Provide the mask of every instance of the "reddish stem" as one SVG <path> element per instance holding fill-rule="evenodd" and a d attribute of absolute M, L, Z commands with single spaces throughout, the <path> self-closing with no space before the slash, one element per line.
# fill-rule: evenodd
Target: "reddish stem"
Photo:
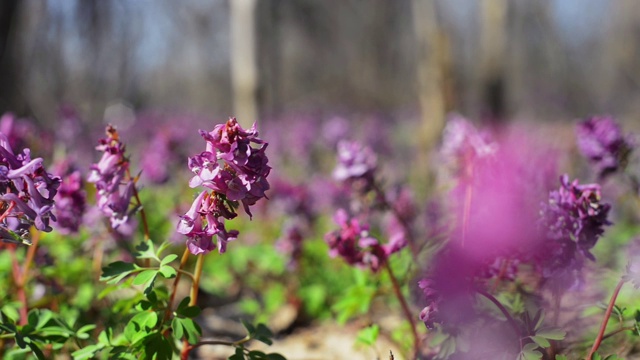
<path fill-rule="evenodd" d="M 11 211 L 16 205 L 17 204 L 13 201 L 11 201 L 8 207 L 2 215 L 0 215 L 0 223 L 6 219 L 9 215 Z"/>
<path fill-rule="evenodd" d="M 174 280 L 172 292 L 169 299 L 166 311 L 165 312 L 164 321 L 168 321 L 171 315 L 172 311 L 173 302 L 174 302 L 179 282 L 181 278 L 181 271 L 177 271 L 176 277 Z M 188 260 L 190 252 L 189 252 L 188 248 L 185 248 L 185 252 L 183 254 L 178 270 L 182 270 L 186 264 Z"/>
<path fill-rule="evenodd" d="M 605 332 L 608 321 L 611 315 L 618 295 L 621 289 L 625 282 L 622 278 L 618 283 L 614 291 L 607 308 L 598 334 L 590 351 L 586 359 L 588 360 L 592 360 L 593 355 L 595 354 L 601 343 L 604 337 Z"/>
<path fill-rule="evenodd" d="M 385 262 L 385 267 L 388 273 L 392 283 L 394 290 L 396 296 L 400 302 L 405 316 L 409 322 L 411 326 L 412 333 L 414 340 L 414 354 L 413 358 L 416 359 L 418 358 L 420 346 L 420 340 L 415 323 L 414 316 L 411 312 L 405 299 L 402 293 L 398 282 L 392 271 L 392 270 L 388 262 Z"/>
<path fill-rule="evenodd" d="M 17 297 L 21 304 L 19 311 L 20 315 L 19 325 L 25 325 L 29 322 L 27 321 L 28 315 L 28 306 L 26 294 L 22 285 L 22 280 L 20 267 L 18 261 L 16 254 L 16 246 L 12 244 L 8 247 L 11 254 L 12 260 L 12 271 L 14 282 L 16 286 L 16 293 Z"/>

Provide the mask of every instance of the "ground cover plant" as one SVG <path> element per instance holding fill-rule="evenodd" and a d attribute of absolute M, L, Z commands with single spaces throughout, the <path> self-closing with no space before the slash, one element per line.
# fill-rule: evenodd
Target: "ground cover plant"
<path fill-rule="evenodd" d="M 618 359 L 638 357 L 640 264 L 638 217 L 640 181 L 635 138 L 608 115 L 577 120 L 571 135 L 556 139 L 525 124 L 486 127 L 457 115 L 450 116 L 437 147 L 427 153 L 412 133 L 413 122 L 394 123 L 382 117 L 295 114 L 242 127 L 244 119 L 220 121 L 171 116 L 164 122 L 157 113 L 137 114 L 136 125 L 125 130 L 110 125 L 88 145 L 79 141 L 83 123 L 70 107 L 60 112 L 66 128 L 48 139 L 22 119 L 6 113 L 0 121 L 0 271 L 7 276 L 0 278 L 0 354 L 7 359 L 47 358 L 158 359 L 188 358 L 283 359 L 289 355 L 277 343 L 302 329 L 329 322 L 358 329 L 353 344 L 371 359 Z"/>

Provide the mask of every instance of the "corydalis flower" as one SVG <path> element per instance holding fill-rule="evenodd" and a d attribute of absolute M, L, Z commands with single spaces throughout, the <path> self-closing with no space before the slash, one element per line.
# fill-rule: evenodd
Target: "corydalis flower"
<path fill-rule="evenodd" d="M 620 128 L 613 118 L 609 117 L 592 117 L 581 122 L 577 125 L 576 132 L 578 146 L 582 154 L 597 167 L 600 177 L 604 177 L 626 166 L 629 154 L 632 150 L 632 146 L 628 140 L 624 138 Z"/>
<path fill-rule="evenodd" d="M 551 247 L 551 255 L 544 256 L 543 277 L 550 277 L 559 271 L 570 270 L 580 270 L 585 259 L 596 260 L 590 252 L 604 231 L 604 226 L 612 224 L 607 219 L 610 205 L 601 203 L 600 185 L 594 184 L 579 185 L 578 180 L 569 183 L 569 175 L 563 175 L 560 180 L 562 185 L 559 190 L 550 192 L 548 204 L 543 204 L 541 223 L 542 227 L 546 232 L 545 236 L 548 242 L 547 252 Z"/>
<path fill-rule="evenodd" d="M 470 163 L 476 160 L 489 157 L 496 153 L 497 149 L 497 145 L 491 138 L 487 132 L 482 132 L 476 129 L 472 123 L 460 116 L 455 115 L 449 119 L 443 131 L 442 144 L 440 151 L 446 162 L 452 166 L 457 173 L 467 170 Z"/>
<path fill-rule="evenodd" d="M 200 133 L 207 142 L 205 151 L 189 159 L 189 167 L 195 175 L 189 182 L 190 187 L 203 186 L 223 196 L 225 200 L 242 203 L 244 211 L 250 216 L 252 215 L 248 207 L 253 205 L 261 198 L 265 197 L 265 192 L 270 188 L 267 179 L 271 169 L 265 151 L 268 144 L 259 138 L 255 124 L 248 130 L 244 130 L 237 122 L 235 118 L 231 118 L 227 123 L 218 125 L 209 133 L 200 129 Z M 227 218 L 235 217 L 235 212 L 231 210 L 232 216 Z M 250 145 L 254 144 L 261 145 L 256 148 Z"/>
<path fill-rule="evenodd" d="M 56 204 L 55 213 L 57 218 L 58 228 L 62 232 L 66 234 L 78 232 L 86 207 L 86 194 L 83 189 L 82 174 L 77 170 L 72 170 L 67 162 L 62 162 L 56 168 L 54 172 L 58 174 L 62 177 L 62 181 L 56 197 Z"/>
<path fill-rule="evenodd" d="M 236 230 L 226 231 L 223 219 L 232 219 L 237 216 L 236 209 L 241 203 L 245 212 L 251 217 L 250 206 L 254 205 L 259 199 L 265 197 L 265 191 L 269 189 L 267 178 L 271 169 L 268 165 L 268 159 L 265 152 L 268 144 L 258 137 L 255 124 L 248 130 L 242 129 L 234 117 L 225 123 L 215 126 L 212 132 L 199 131 L 206 141 L 205 151 L 188 159 L 188 166 L 194 174 L 188 185 L 193 188 L 200 186 L 206 188 L 194 201 L 190 209 L 180 220 L 177 231 L 188 237 L 187 244 L 190 251 L 194 254 L 208 253 L 215 247 L 211 237 L 217 236 L 217 248 L 220 253 L 225 253 L 227 242 L 237 239 L 238 234 Z"/>
<path fill-rule="evenodd" d="M 29 242 L 26 238 L 29 228 L 32 224 L 39 230 L 47 232 L 53 230 L 49 225 L 50 220 L 57 220 L 51 212 L 54 206 L 54 200 L 61 179 L 46 172 L 42 164 L 42 158 L 31 159 L 30 149 L 24 149 L 22 153 L 16 155 L 9 144 L 9 140 L 4 134 L 0 133 L 0 209 L 1 213 L 0 232 L 0 239 L 13 242 Z"/>
<path fill-rule="evenodd" d="M 386 262 L 389 256 L 405 247 L 407 242 L 399 241 L 395 241 L 388 244 L 382 244 L 376 239 L 370 236 L 368 226 L 361 223 L 357 218 L 350 218 L 345 209 L 339 209 L 334 216 L 334 220 L 340 227 L 340 229 L 329 233 L 325 236 L 325 240 L 329 246 L 329 253 L 331 257 L 341 256 L 347 263 L 361 267 L 368 267 L 375 272 L 379 270 Z"/>
<path fill-rule="evenodd" d="M 333 173 L 334 180 L 343 181 L 362 181 L 363 190 L 367 191 L 373 185 L 374 177 L 377 166 L 377 158 L 371 149 L 356 142 L 345 141 L 338 142 L 337 152 L 338 162 Z"/>
<path fill-rule="evenodd" d="M 129 207 L 133 196 L 135 185 L 133 179 L 128 178 L 129 161 L 125 156 L 125 145 L 119 140 L 119 135 L 114 127 L 110 125 L 106 129 L 106 138 L 100 140 L 96 150 L 104 152 L 99 162 L 91 166 L 89 175 L 87 181 L 95 184 L 97 191 L 97 205 L 104 215 L 108 216 L 111 221 L 111 226 L 115 229 L 127 222 L 129 218 L 137 209 Z"/>

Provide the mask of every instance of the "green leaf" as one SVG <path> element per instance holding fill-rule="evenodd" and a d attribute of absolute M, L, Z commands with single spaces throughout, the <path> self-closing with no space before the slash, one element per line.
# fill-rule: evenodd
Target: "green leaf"
<path fill-rule="evenodd" d="M 531 339 L 542 348 L 546 348 L 550 347 L 550 342 L 545 338 L 541 336 L 531 336 Z"/>
<path fill-rule="evenodd" d="M 188 296 L 184 298 L 183 299 L 178 305 L 176 311 L 178 314 L 183 309 L 189 306 L 190 301 L 190 297 Z"/>
<path fill-rule="evenodd" d="M 179 318 L 173 318 L 171 325 L 171 327 L 173 331 L 173 335 L 175 339 L 181 340 L 183 337 L 184 333 L 184 329 L 181 323 Z"/>
<path fill-rule="evenodd" d="M 178 258 L 178 255 L 174 254 L 170 254 L 168 255 L 162 259 L 161 264 L 161 266 L 164 265 L 168 264 Z"/>
<path fill-rule="evenodd" d="M 361 343 L 369 346 L 373 346 L 377 340 L 379 333 L 379 327 L 376 323 L 359 331 L 356 340 Z"/>
<path fill-rule="evenodd" d="M 536 332 L 536 336 L 544 337 L 544 338 L 552 340 L 562 340 L 566 337 L 566 332 L 560 329 L 550 328 L 544 328 L 546 329 L 541 329 L 537 331 Z"/>
<path fill-rule="evenodd" d="M 99 343 L 104 345 L 107 346 L 111 344 L 112 333 L 112 329 L 111 328 L 107 328 L 101 332 L 98 337 L 98 339 Z"/>
<path fill-rule="evenodd" d="M 153 285 L 157 275 L 158 271 L 156 270 L 145 270 L 136 276 L 133 281 L 133 285 L 144 285 L 144 293 L 147 294 L 153 289 Z"/>
<path fill-rule="evenodd" d="M 97 344 L 93 345 L 90 345 L 76 351 L 72 353 L 73 359 L 76 360 L 83 360 L 90 359 L 94 358 L 97 353 L 101 351 L 104 347 L 104 345 L 102 344 Z"/>
<path fill-rule="evenodd" d="M 89 324 L 84 326 L 77 330 L 75 336 L 80 339 L 88 339 L 90 336 L 89 332 L 97 327 L 97 326 L 93 324 Z"/>
<path fill-rule="evenodd" d="M 3 316 L 8 318 L 14 323 L 18 321 L 20 316 L 19 317 L 19 312 L 17 307 L 13 306 L 13 304 L 7 304 L 0 308 L 0 312 Z"/>
<path fill-rule="evenodd" d="M 523 347 L 522 351 L 520 355 L 523 360 L 541 360 L 542 358 L 542 353 L 538 351 L 537 352 L 538 345 L 534 343 L 529 343 Z"/>
<path fill-rule="evenodd" d="M 133 285 L 140 285 L 145 284 L 155 277 L 157 273 L 157 270 L 146 270 L 141 272 L 135 277 L 133 281 Z"/>
<path fill-rule="evenodd" d="M 126 273 L 127 274 L 136 269 L 136 267 L 134 264 L 121 261 L 116 261 L 118 262 L 111 263 L 102 269 L 103 272 L 101 276 L 101 280 L 103 280 Z"/>
<path fill-rule="evenodd" d="M 228 358 L 228 360 L 245 360 L 244 354 L 243 352 L 243 348 L 239 347 L 236 347 L 235 353 Z"/>
<path fill-rule="evenodd" d="M 253 351 L 249 351 L 248 355 L 249 359 L 254 360 L 262 360 L 266 359 L 266 355 L 265 353 L 260 351 L 255 350 Z"/>
<path fill-rule="evenodd" d="M 158 316 L 156 312 L 142 312 L 135 315 L 129 322 L 126 326 L 124 333 L 125 337 L 133 343 L 136 343 L 146 337 L 151 330 L 157 325 L 158 321 Z"/>
<path fill-rule="evenodd" d="M 624 360 L 624 359 L 619 357 L 615 354 L 613 354 L 608 356 L 607 357 L 603 359 L 606 360 Z"/>
<path fill-rule="evenodd" d="M 46 360 L 46 358 L 44 354 L 38 346 L 33 342 L 29 342 L 28 345 L 38 360 Z"/>
<path fill-rule="evenodd" d="M 201 312 L 201 309 L 197 306 L 190 306 L 181 309 L 177 309 L 176 313 L 179 315 L 189 318 L 193 318 L 198 316 Z"/>
<path fill-rule="evenodd" d="M 172 278 L 176 276 L 177 272 L 174 268 L 168 265 L 164 265 L 160 267 L 159 272 L 166 278 Z"/>
<path fill-rule="evenodd" d="M 171 246 L 171 243 L 167 241 L 165 241 L 160 245 L 156 251 L 156 256 L 160 257 L 161 253 L 165 250 Z"/>
<path fill-rule="evenodd" d="M 555 360 L 568 360 L 566 356 L 564 355 L 556 355 Z"/>
<path fill-rule="evenodd" d="M 284 356 L 278 353 L 269 353 L 271 354 L 267 354 L 266 357 L 267 360 L 287 360 Z"/>
<path fill-rule="evenodd" d="M 202 332 L 198 324 L 191 319 L 185 318 L 173 318 L 178 321 L 176 322 L 182 326 L 188 342 L 191 344 L 196 344 Z"/>
<path fill-rule="evenodd" d="M 273 334 L 264 324 L 260 323 L 256 327 L 254 332 L 250 333 L 251 338 L 262 342 L 268 345 L 272 345 L 272 340 Z"/>
<path fill-rule="evenodd" d="M 149 240 L 146 240 L 134 248 L 137 252 L 133 255 L 140 259 L 153 259 L 159 262 L 161 261 L 156 254 L 153 242 Z"/>

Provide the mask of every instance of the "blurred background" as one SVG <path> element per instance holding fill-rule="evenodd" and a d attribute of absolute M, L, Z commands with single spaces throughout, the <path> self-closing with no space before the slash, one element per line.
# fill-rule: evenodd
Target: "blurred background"
<path fill-rule="evenodd" d="M 41 125 L 53 126 L 61 104 L 73 105 L 87 122 L 103 122 L 108 107 L 119 103 L 134 111 L 150 109 L 192 112 L 222 118 L 235 114 L 245 124 L 291 112 L 328 111 L 407 114 L 423 120 L 427 132 L 439 131 L 446 113 L 453 110 L 472 118 L 499 121 L 516 118 L 543 120 L 570 120 L 593 113 L 610 113 L 632 122 L 639 112 L 640 61 L 640 1 L 630 0 L 555 0 L 539 1 L 511 0 L 343 0 L 339 1 L 305 0 L 288 1 L 274 0 L 111 0 L 4 0 L 0 2 L 0 112 L 9 111 L 32 118 Z"/>

